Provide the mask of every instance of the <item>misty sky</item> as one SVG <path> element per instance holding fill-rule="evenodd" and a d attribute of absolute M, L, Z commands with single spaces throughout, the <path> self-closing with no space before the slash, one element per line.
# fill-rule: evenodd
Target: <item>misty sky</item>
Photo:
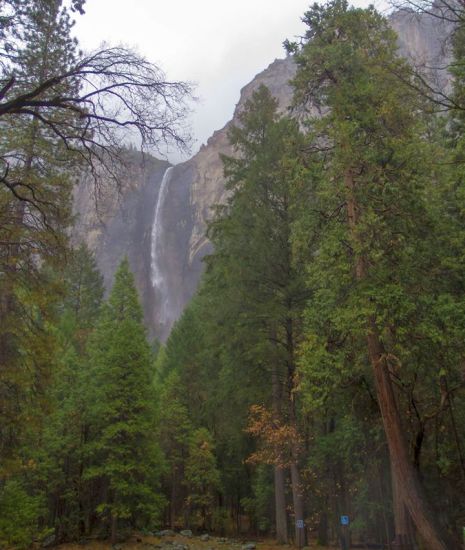
<path fill-rule="evenodd" d="M 104 41 L 112 45 L 121 44 L 137 48 L 139 52 L 162 68 L 167 74 L 168 78 L 191 81 L 197 83 L 196 94 L 200 100 L 194 107 L 195 111 L 191 118 L 194 138 L 193 153 L 216 130 L 222 127 L 231 117 L 242 87 L 276 58 L 284 57 L 283 40 L 303 34 L 304 26 L 300 19 L 310 4 L 309 0 L 87 0 L 85 15 L 77 18 L 76 33 L 84 49 L 94 49 Z M 357 0 L 358 5 L 369 4 L 363 0 Z"/>

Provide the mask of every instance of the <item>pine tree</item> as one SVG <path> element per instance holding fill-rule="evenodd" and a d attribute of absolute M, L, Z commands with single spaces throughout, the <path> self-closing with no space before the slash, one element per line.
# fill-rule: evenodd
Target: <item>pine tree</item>
<path fill-rule="evenodd" d="M 238 156 L 234 158 L 224 158 L 227 189 L 232 193 L 226 206 L 218 209 L 218 215 L 208 229 L 216 251 L 208 259 L 207 288 L 218 297 L 224 317 L 233 320 L 233 325 L 226 321 L 219 324 L 227 327 L 229 338 L 246 350 L 246 355 L 251 363 L 259 364 L 269 375 L 268 396 L 276 419 L 287 423 L 298 433 L 298 412 L 294 396 L 296 369 L 295 349 L 300 335 L 301 315 L 306 298 L 303 261 L 297 261 L 293 253 L 292 229 L 308 188 L 303 183 L 309 174 L 301 161 L 304 147 L 304 139 L 295 120 L 279 116 L 276 101 L 265 86 L 261 86 L 246 104 L 240 116 L 240 126 L 232 128 L 229 136 Z M 303 499 L 300 477 L 300 458 L 297 441 L 294 441 L 289 466 L 291 473 L 297 544 L 304 546 L 304 529 L 296 526 L 304 520 Z M 284 466 L 275 464 L 275 485 L 277 532 L 279 542 L 287 542 Z"/>
<path fill-rule="evenodd" d="M 81 245 L 69 255 L 64 275 L 66 290 L 61 309 L 60 319 L 56 329 L 58 344 L 56 366 L 47 396 L 51 411 L 46 418 L 40 449 L 32 453 L 38 464 L 37 481 L 46 493 L 48 502 L 48 524 L 54 528 L 56 541 L 75 540 L 89 533 L 93 499 L 91 486 L 84 478 L 84 472 L 87 466 L 87 445 L 92 422 L 85 398 L 85 390 L 90 378 L 90 363 L 86 348 L 96 324 L 103 299 L 103 279 L 96 266 L 95 259 L 85 246 Z"/>
<path fill-rule="evenodd" d="M 435 296 L 430 274 L 436 271 L 431 235 L 436 235 L 430 202 L 434 203 L 432 159 L 435 155 L 427 142 L 421 103 L 411 87 L 402 83 L 410 80 L 410 69 L 398 56 L 396 38 L 387 21 L 371 8 L 365 10 L 350 8 L 345 1 L 336 0 L 325 6 L 314 5 L 304 16 L 308 28 L 306 44 L 297 49 L 296 102 L 302 106 L 316 105 L 328 107 L 320 120 L 309 118 L 323 168 L 316 186 L 314 209 L 322 215 L 314 217 L 313 233 L 316 237 L 314 257 L 310 267 L 310 285 L 314 292 L 307 314 L 306 372 L 311 376 L 315 372 L 330 378 L 341 373 L 361 374 L 369 360 L 390 455 L 394 489 L 397 544 L 408 544 L 409 537 L 405 508 L 430 549 L 455 548 L 442 531 L 429 505 L 413 459 L 409 452 L 407 422 L 408 406 L 396 391 L 395 379 L 399 376 L 407 387 L 415 388 L 414 379 L 426 383 L 432 374 L 429 361 L 433 348 L 434 321 L 428 316 Z M 413 390 L 410 395 L 413 403 L 422 410 Z M 422 345 L 416 343 L 420 333 Z"/>
<path fill-rule="evenodd" d="M 6 447 L 12 456 L 20 442 L 25 407 L 31 405 L 32 396 L 41 396 L 45 390 L 53 361 L 50 356 L 54 344 L 48 328 L 53 316 L 53 303 L 58 298 L 59 286 L 53 273 L 62 263 L 67 244 L 65 229 L 69 226 L 71 193 L 69 174 L 73 161 L 64 144 L 60 144 L 47 127 L 40 126 L 37 120 L 30 116 L 18 119 L 6 117 L 3 121 L 0 143 L 0 157 L 9 159 L 10 167 L 8 177 L 14 186 L 0 185 L 0 270 L 2 274 L 0 281 L 0 409 L 3 420 L 0 435 L 0 456 L 5 457 Z M 60 1 L 33 2 L 23 7 L 25 24 L 20 48 L 15 57 L 16 63 L 15 79 L 25 90 L 29 84 L 39 85 L 56 72 L 65 70 L 73 60 L 75 45 L 70 36 L 71 22 Z M 67 116 L 70 125 L 75 117 Z M 35 418 L 41 417 L 36 410 Z"/>
<path fill-rule="evenodd" d="M 161 467 L 161 457 L 155 434 L 153 378 L 153 364 L 150 347 L 147 341 L 142 312 L 127 259 L 123 259 L 115 275 L 115 281 L 108 301 L 104 306 L 98 325 L 89 345 L 91 368 L 91 378 L 89 382 L 88 404 L 92 425 L 89 446 L 91 465 L 86 472 L 86 478 L 97 480 L 102 488 L 97 511 L 110 524 L 112 541 L 116 539 L 119 527 L 124 523 L 132 527 L 149 525 L 156 521 L 161 509 L 162 499 L 157 491 Z"/>
<path fill-rule="evenodd" d="M 214 438 L 218 467 L 221 477 L 221 492 L 217 495 L 224 509 L 214 514 L 212 527 L 216 530 L 230 529 L 230 517 L 240 518 L 241 510 L 241 499 L 251 494 L 250 479 L 253 473 L 245 461 L 254 448 L 245 431 L 248 407 L 264 394 L 262 372 L 257 369 L 247 370 L 242 352 L 246 345 L 243 341 L 239 347 L 237 338 L 229 338 L 217 325 L 222 322 L 224 310 L 220 310 L 212 289 L 205 285 L 201 293 L 196 295 L 174 327 L 166 344 L 157 359 L 158 373 L 160 378 L 159 429 L 162 446 L 171 469 L 165 476 L 165 492 L 170 500 L 171 521 L 179 520 L 184 511 L 184 524 L 188 523 L 186 503 L 185 466 L 190 437 L 195 429 L 207 428 Z"/>
<path fill-rule="evenodd" d="M 171 529 L 175 528 L 177 517 L 184 500 L 183 482 L 185 464 L 188 453 L 189 441 L 192 431 L 192 424 L 189 417 L 187 406 L 185 405 L 187 388 L 181 384 L 181 378 L 176 370 L 172 370 L 166 377 L 161 386 L 157 419 L 159 427 L 159 441 L 168 466 L 164 484 L 167 488 L 167 494 L 169 502 L 169 520 Z"/>
<path fill-rule="evenodd" d="M 185 473 L 185 483 L 188 489 L 187 504 L 189 512 L 189 516 L 195 516 L 198 512 L 200 515 L 200 527 L 203 529 L 211 529 L 211 518 L 216 499 L 216 495 L 220 488 L 220 475 L 216 465 L 216 459 L 214 453 L 214 444 L 210 433 L 204 428 L 199 428 L 193 432 L 190 438 L 188 455 L 186 460 Z"/>

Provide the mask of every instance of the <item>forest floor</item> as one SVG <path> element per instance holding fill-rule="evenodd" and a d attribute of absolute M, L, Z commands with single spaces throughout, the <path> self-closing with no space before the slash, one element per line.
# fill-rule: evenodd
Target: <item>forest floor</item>
<path fill-rule="evenodd" d="M 140 535 L 134 536 L 126 542 L 118 543 L 113 545 L 109 542 L 101 541 L 91 541 L 79 544 L 65 544 L 54 547 L 57 550 L 255 550 L 270 550 L 287 549 L 291 550 L 296 548 L 290 545 L 278 545 L 273 539 L 256 541 L 248 539 L 232 539 L 210 536 L 206 539 L 205 535 L 201 538 L 196 536 L 188 537 L 177 534 L 173 536 L 165 536 L 161 537 Z M 327 547 L 317 546 L 311 544 L 305 548 L 333 550 L 336 547 Z"/>

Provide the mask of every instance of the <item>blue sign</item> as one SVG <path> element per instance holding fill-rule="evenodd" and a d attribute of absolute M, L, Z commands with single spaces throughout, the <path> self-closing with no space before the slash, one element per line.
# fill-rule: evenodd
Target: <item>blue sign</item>
<path fill-rule="evenodd" d="M 298 528 L 302 528 L 303 530 L 304 526 L 304 521 L 302 520 L 296 520 L 296 527 Z"/>
<path fill-rule="evenodd" d="M 349 516 L 342 515 L 340 518 L 341 525 L 349 525 Z"/>

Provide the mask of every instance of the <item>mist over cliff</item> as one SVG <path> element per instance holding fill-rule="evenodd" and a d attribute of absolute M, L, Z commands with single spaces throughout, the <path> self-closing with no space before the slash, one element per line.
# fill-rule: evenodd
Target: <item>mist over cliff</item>
<path fill-rule="evenodd" d="M 206 226 L 212 215 L 212 207 L 225 201 L 224 177 L 220 154 L 233 154 L 227 138 L 228 127 L 235 123 L 244 103 L 261 84 L 266 85 L 278 100 L 282 111 L 286 110 L 292 100 L 292 89 L 289 83 L 295 72 L 295 66 L 291 56 L 273 62 L 242 89 L 232 120 L 213 134 L 197 154 L 187 161 L 170 168 L 169 163 L 147 156 L 142 164 L 135 153 L 130 172 L 119 196 L 113 189 L 106 189 L 99 213 L 95 211 L 94 197 L 90 183 L 82 182 L 75 192 L 75 210 L 79 217 L 73 238 L 77 241 L 85 241 L 95 253 L 107 287 L 111 285 L 114 272 L 122 257 L 127 255 L 135 275 L 144 310 L 145 318 L 150 334 L 162 340 L 166 339 L 172 326 L 196 290 L 202 271 L 202 259 L 212 248 L 205 234 Z M 447 86 L 447 75 L 442 67 L 447 56 L 444 46 L 444 38 L 449 32 L 448 24 L 430 15 L 399 12 L 391 16 L 392 27 L 398 32 L 400 52 L 411 62 L 429 71 L 429 77 L 442 87 Z"/>

